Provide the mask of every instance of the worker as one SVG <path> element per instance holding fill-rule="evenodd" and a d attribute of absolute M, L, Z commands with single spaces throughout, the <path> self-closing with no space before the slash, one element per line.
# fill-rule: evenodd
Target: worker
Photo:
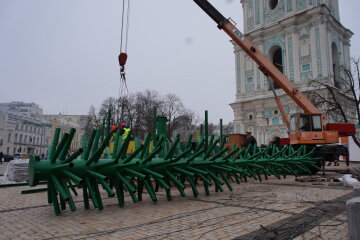
<path fill-rule="evenodd" d="M 300 131 L 311 131 L 311 129 L 310 116 L 303 116 L 301 117 L 300 126 Z"/>
<path fill-rule="evenodd" d="M 128 135 L 131 130 L 131 129 L 127 127 L 126 123 L 121 123 L 119 132 L 123 141 L 126 139 Z"/>
<path fill-rule="evenodd" d="M 111 128 L 113 133 L 112 136 L 111 140 L 112 139 L 113 142 L 115 140 L 116 134 L 118 128 L 116 126 L 112 126 Z"/>
<path fill-rule="evenodd" d="M 246 132 L 246 140 L 245 145 L 246 147 L 250 145 L 257 145 L 257 143 L 256 139 L 252 134 L 251 132 Z"/>
<path fill-rule="evenodd" d="M 273 138 L 273 139 L 271 143 L 272 144 L 278 147 L 280 147 L 280 137 L 276 136 L 274 137 Z"/>
<path fill-rule="evenodd" d="M 257 143 L 257 142 L 254 136 L 253 137 L 251 132 L 246 132 L 246 138 L 245 147 L 249 147 L 248 153 L 252 154 L 254 150 L 254 144 L 256 147 Z"/>

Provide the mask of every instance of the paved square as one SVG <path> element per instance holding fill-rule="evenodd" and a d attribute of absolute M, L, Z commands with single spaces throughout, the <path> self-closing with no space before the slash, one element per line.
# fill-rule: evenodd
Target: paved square
<path fill-rule="evenodd" d="M 345 201 L 356 194 L 353 190 L 332 182 L 296 182 L 294 176 L 282 180 L 270 179 L 261 183 L 254 181 L 250 181 L 239 185 L 233 184 L 234 192 L 227 190 L 222 193 L 216 193 L 212 187 L 210 196 L 206 196 L 202 191 L 197 199 L 192 197 L 191 188 L 186 188 L 187 197 L 183 198 L 174 189 L 172 202 L 168 202 L 164 191 L 160 189 L 157 204 L 153 203 L 145 192 L 143 201 L 135 204 L 131 202 L 131 198 L 127 195 L 125 208 L 118 207 L 116 198 L 108 198 L 104 190 L 102 194 L 105 209 L 101 211 L 94 209 L 85 210 L 82 201 L 81 190 L 78 197 L 74 197 L 78 211 L 72 212 L 68 209 L 60 216 L 56 216 L 53 211 L 53 207 L 47 203 L 46 192 L 22 195 L 20 191 L 34 188 L 22 187 L 0 188 L 0 239 L 271 239 L 347 239 L 347 227 L 345 211 Z M 328 172 L 328 176 L 342 176 L 333 172 Z M 44 185 L 36 188 L 44 188 Z M 203 190 L 201 185 L 199 190 Z"/>

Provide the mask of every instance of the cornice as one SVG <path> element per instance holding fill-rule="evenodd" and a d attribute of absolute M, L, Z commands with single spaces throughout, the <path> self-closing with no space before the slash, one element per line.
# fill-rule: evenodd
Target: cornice
<path fill-rule="evenodd" d="M 234 103 L 231 104 L 234 104 L 245 103 L 255 101 L 271 99 L 274 99 L 274 95 L 273 95 L 272 91 L 268 91 L 262 90 L 264 91 L 250 93 L 244 94 L 238 94 L 236 95 L 236 99 Z M 301 92 L 304 93 L 316 90 L 316 88 L 308 86 L 307 87 L 308 83 L 305 83 L 301 85 L 303 86 L 298 86 Z M 290 98 L 282 89 L 277 89 L 276 92 L 279 97 L 286 96 L 288 96 Z"/>
<path fill-rule="evenodd" d="M 337 26 L 340 29 L 348 34 L 348 35 L 353 34 L 350 30 L 346 28 L 332 15 L 330 10 L 325 4 L 309 9 L 306 9 L 293 15 L 272 23 L 264 25 L 262 25 L 254 30 L 245 34 L 246 37 L 250 39 L 263 39 L 271 35 L 275 35 L 275 33 L 284 32 L 285 30 L 285 34 L 289 34 L 296 33 L 298 26 L 302 26 L 307 24 L 309 26 L 317 26 L 323 24 L 327 22 L 331 22 Z"/>

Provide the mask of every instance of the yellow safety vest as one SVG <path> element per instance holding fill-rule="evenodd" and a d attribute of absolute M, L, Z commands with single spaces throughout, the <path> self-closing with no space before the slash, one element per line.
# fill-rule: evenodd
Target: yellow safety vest
<path fill-rule="evenodd" d="M 112 135 L 112 138 L 111 138 L 113 142 L 115 140 L 116 134 L 118 132 L 114 132 Z"/>
<path fill-rule="evenodd" d="M 131 130 L 130 128 L 124 128 L 123 131 L 124 129 L 124 133 L 122 135 L 122 140 L 125 140 L 126 139 L 128 135 Z"/>

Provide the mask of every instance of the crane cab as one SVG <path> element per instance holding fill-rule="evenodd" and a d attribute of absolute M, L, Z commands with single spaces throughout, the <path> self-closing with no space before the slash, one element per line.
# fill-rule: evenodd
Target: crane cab
<path fill-rule="evenodd" d="M 290 123 L 289 135 L 290 139 L 290 144 L 325 144 L 338 143 L 339 139 L 339 135 L 338 131 L 327 131 L 324 123 L 324 119 L 323 115 L 319 114 L 314 114 L 298 113 L 291 116 Z"/>

